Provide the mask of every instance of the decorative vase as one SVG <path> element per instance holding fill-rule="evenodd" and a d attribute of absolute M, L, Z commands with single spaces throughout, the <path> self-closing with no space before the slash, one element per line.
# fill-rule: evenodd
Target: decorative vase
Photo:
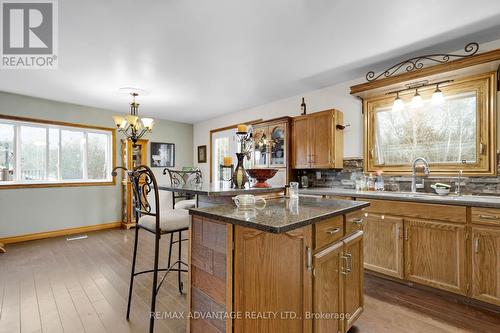
<path fill-rule="evenodd" d="M 248 176 L 247 178 L 246 172 L 243 165 L 243 161 L 245 156 L 245 154 L 241 153 L 236 153 L 238 162 L 235 170 L 233 176 L 233 180 L 232 180 L 234 188 L 243 189 L 248 181 Z"/>

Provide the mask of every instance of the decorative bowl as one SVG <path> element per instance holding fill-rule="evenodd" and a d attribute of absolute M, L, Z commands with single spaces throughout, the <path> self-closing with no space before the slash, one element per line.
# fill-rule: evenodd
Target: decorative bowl
<path fill-rule="evenodd" d="M 246 170 L 249 176 L 257 180 L 257 183 L 253 185 L 253 187 L 260 188 L 265 188 L 272 187 L 266 181 L 274 176 L 278 171 L 278 169 L 273 169 L 269 168 L 265 169 L 264 168 L 260 169 L 254 169 L 256 168 L 252 169 L 248 169 Z"/>

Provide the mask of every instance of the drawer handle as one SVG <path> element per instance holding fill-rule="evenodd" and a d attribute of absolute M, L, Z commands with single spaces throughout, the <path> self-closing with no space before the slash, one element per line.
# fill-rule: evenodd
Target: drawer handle
<path fill-rule="evenodd" d="M 343 229 L 339 228 L 335 228 L 328 230 L 325 232 L 331 235 L 333 235 L 341 231 Z"/>
<path fill-rule="evenodd" d="M 475 251 L 476 254 L 479 253 L 479 238 L 476 238 L 474 243 Z"/>
<path fill-rule="evenodd" d="M 351 255 L 346 253 L 345 255 L 341 256 L 341 261 L 342 259 L 345 263 L 345 265 L 342 265 L 341 269 L 341 273 L 344 275 L 348 275 L 351 271 L 350 267 L 349 266 L 349 256 Z"/>
<path fill-rule="evenodd" d="M 499 216 L 493 215 L 479 215 L 479 218 L 493 220 L 499 220 L 500 218 Z"/>
<path fill-rule="evenodd" d="M 363 218 L 358 218 L 360 219 L 355 219 L 351 222 L 358 225 L 362 225 L 364 221 Z"/>
<path fill-rule="evenodd" d="M 312 249 L 310 247 L 306 247 L 307 259 L 306 267 L 308 271 L 311 271 L 312 269 L 312 260 L 313 258 L 312 253 Z"/>

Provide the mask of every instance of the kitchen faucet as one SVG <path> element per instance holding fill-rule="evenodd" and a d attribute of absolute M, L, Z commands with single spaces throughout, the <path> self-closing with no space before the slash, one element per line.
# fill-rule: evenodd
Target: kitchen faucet
<path fill-rule="evenodd" d="M 417 192 L 417 188 L 424 188 L 424 182 L 422 179 L 422 183 L 418 184 L 417 183 L 416 168 L 418 161 L 422 161 L 424 165 L 424 173 L 428 176 L 430 172 L 429 167 L 429 165 L 426 159 L 422 157 L 418 157 L 413 161 L 412 168 L 412 179 L 411 190 L 412 194 Z"/>

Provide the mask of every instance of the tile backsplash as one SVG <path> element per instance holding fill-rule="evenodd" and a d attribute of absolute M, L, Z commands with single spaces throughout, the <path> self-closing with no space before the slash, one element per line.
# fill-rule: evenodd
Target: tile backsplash
<path fill-rule="evenodd" d="M 355 188 L 355 180 L 363 174 L 363 158 L 346 158 L 343 163 L 344 167 L 342 170 L 294 170 L 294 176 L 297 181 L 301 175 L 307 175 L 310 187 L 326 187 L 347 188 L 351 189 Z M 495 177 L 464 177 L 462 179 L 462 194 L 489 195 L 500 195 L 500 176 Z M 410 191 L 411 187 L 411 175 L 403 176 L 383 176 L 385 186 L 385 190 L 394 191 Z M 425 188 L 417 190 L 421 192 L 435 193 L 430 185 L 436 182 L 450 184 L 451 188 L 450 192 L 454 193 L 457 183 L 457 176 L 432 176 L 432 168 L 429 176 L 419 177 L 418 180 L 424 179 Z M 500 163 L 498 167 L 500 175 Z M 497 160 L 500 160 L 500 155 Z"/>

